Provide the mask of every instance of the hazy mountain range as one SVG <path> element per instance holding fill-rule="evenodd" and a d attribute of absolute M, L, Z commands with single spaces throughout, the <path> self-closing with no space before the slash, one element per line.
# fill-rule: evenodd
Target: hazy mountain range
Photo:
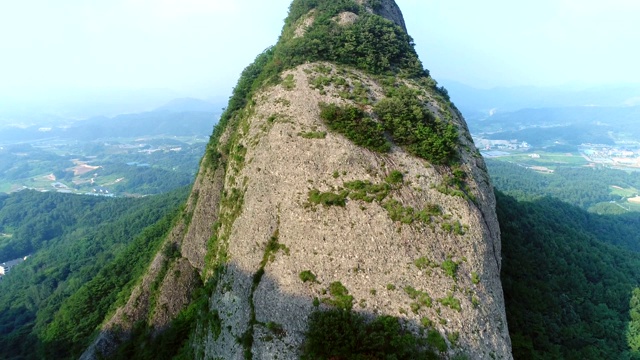
<path fill-rule="evenodd" d="M 488 89 L 479 89 L 454 81 L 442 81 L 442 83 L 463 113 L 469 118 L 482 117 L 497 112 L 508 112 L 526 108 L 545 108 L 595 106 L 610 107 L 624 107 L 640 105 L 640 85 L 634 84 L 624 84 L 595 86 L 591 87 L 583 86 L 535 87 L 531 86 L 515 87 L 499 87 Z"/>
<path fill-rule="evenodd" d="M 113 117 L 101 116 L 80 120 L 49 115 L 41 115 L 28 119 L 28 122 L 10 122 L 0 126 L 0 142 L 10 143 L 55 138 L 70 139 L 82 141 L 89 141 L 101 138 L 126 137 L 164 135 L 169 134 L 173 136 L 208 136 L 211 132 L 221 111 L 219 105 L 203 100 L 191 98 L 180 98 L 171 101 L 151 111 L 146 112 L 118 115 Z"/>

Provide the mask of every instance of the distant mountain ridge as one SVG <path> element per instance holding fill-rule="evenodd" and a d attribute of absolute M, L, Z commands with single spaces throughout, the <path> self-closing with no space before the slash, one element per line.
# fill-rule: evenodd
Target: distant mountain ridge
<path fill-rule="evenodd" d="M 152 111 L 146 112 L 119 115 L 112 117 L 103 116 L 90 118 L 85 120 L 66 120 L 66 124 L 55 126 L 45 126 L 36 124 L 28 126 L 8 126 L 0 127 L 0 142 L 7 143 L 55 138 L 70 139 L 80 141 L 90 141 L 102 138 L 108 138 L 167 135 L 176 136 L 209 136 L 222 110 L 220 106 L 203 100 L 191 98 L 180 98 L 172 101 Z"/>
<path fill-rule="evenodd" d="M 155 111 L 187 112 L 208 112 L 213 113 L 220 112 L 224 105 L 217 104 L 204 100 L 193 98 L 179 98 L 173 100 L 162 106 L 158 107 Z"/>
<path fill-rule="evenodd" d="M 443 80 L 441 82 L 456 101 L 456 105 L 460 108 L 465 115 L 484 116 L 488 116 L 491 110 L 499 112 L 508 112 L 526 108 L 550 108 L 591 106 L 614 107 L 622 107 L 640 105 L 640 85 L 628 84 L 586 87 L 569 86 L 547 87 L 524 86 L 518 87 L 499 87 L 488 89 L 479 89 L 459 82 Z"/>
<path fill-rule="evenodd" d="M 478 89 L 459 83 L 445 81 L 449 93 L 453 96 L 464 115 L 473 134 L 480 134 L 491 139 L 511 140 L 516 139 L 535 145 L 543 145 L 557 142 L 563 144 L 579 145 L 583 143 L 592 143 L 613 144 L 616 138 L 622 136 L 626 138 L 640 137 L 640 107 L 637 102 L 640 97 L 640 85 L 605 86 L 588 88 L 556 87 L 547 88 L 529 87 Z"/>

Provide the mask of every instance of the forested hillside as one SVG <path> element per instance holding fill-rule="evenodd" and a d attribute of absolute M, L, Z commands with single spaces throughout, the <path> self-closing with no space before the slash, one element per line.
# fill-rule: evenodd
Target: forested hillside
<path fill-rule="evenodd" d="M 509 327 L 515 359 L 621 359 L 640 358 L 640 318 L 630 316 L 630 303 L 640 281 L 640 254 L 606 244 L 617 239 L 623 242 L 637 238 L 637 227 L 619 228 L 616 233 L 607 233 L 606 228 L 613 229 L 621 223 L 616 217 L 594 215 L 563 202 L 550 198 L 519 202 L 511 197 L 497 192 L 499 218 L 502 235 L 503 253 L 502 276 Z M 633 305 L 635 314 L 640 310 L 636 294 Z M 589 227 L 589 221 L 597 222 Z"/>
<path fill-rule="evenodd" d="M 638 312 L 638 287 L 640 283 L 640 213 L 626 210 L 629 205 L 623 195 L 640 186 L 640 181 L 635 173 L 603 168 L 573 167 L 559 163 L 552 174 L 542 174 L 515 164 L 489 159 L 487 164 L 497 190 L 497 210 L 501 231 L 503 250 L 502 276 L 509 327 L 515 359 L 640 359 L 640 317 L 630 315 Z"/>
<path fill-rule="evenodd" d="M 511 163 L 488 159 L 487 164 L 494 184 L 497 189 L 519 200 L 534 201 L 546 197 L 557 199 L 559 204 L 564 202 L 562 220 L 576 228 L 581 228 L 597 236 L 600 241 L 621 246 L 630 250 L 640 252 L 640 235 L 637 231 L 640 227 L 639 208 L 634 204 L 628 202 L 626 197 L 631 196 L 640 189 L 640 179 L 636 173 L 604 168 L 575 167 L 559 166 L 553 174 L 542 174 Z"/>
<path fill-rule="evenodd" d="M 494 185 L 497 189 L 512 195 L 520 199 L 531 199 L 543 196 L 550 196 L 592 212 L 619 214 L 628 212 L 625 209 L 609 202 L 619 200 L 624 197 L 611 190 L 615 187 L 640 193 L 640 178 L 637 173 L 601 167 L 572 167 L 565 164 L 557 164 L 553 174 L 544 174 L 536 172 L 519 165 L 499 160 L 487 159 L 487 163 Z"/>
<path fill-rule="evenodd" d="M 109 310 L 123 298 L 156 252 L 180 205 L 185 199 L 189 189 L 183 188 L 167 194 L 138 199 L 118 199 L 28 191 L 24 191 L 3 197 L 0 203 L 0 224 L 2 231 L 1 261 L 32 254 L 25 262 L 13 269 L 0 283 L 0 359 L 17 359 L 68 358 L 81 350 Z"/>

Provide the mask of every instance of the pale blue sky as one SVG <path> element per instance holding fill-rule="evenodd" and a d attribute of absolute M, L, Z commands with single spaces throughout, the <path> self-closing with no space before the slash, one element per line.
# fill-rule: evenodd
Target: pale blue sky
<path fill-rule="evenodd" d="M 0 97 L 33 96 L 76 89 L 144 89 L 155 88 L 175 90 L 178 95 L 203 97 L 228 96 L 240 72 L 257 54 L 277 40 L 290 0 L 24 0 L 18 1 L 0 0 Z M 525 1 L 501 0 L 396 0 L 404 13 L 410 35 L 414 37 L 421 60 L 436 79 L 450 79 L 478 87 L 533 85 L 640 83 L 640 48 L 636 45 L 640 37 L 640 0 L 547 0 Z"/>

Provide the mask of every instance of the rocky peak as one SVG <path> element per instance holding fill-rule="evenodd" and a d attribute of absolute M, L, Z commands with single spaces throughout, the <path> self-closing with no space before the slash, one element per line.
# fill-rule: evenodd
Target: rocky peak
<path fill-rule="evenodd" d="M 399 26 L 407 33 L 406 27 L 402 13 L 399 7 L 394 0 L 355 0 L 360 4 L 366 7 L 369 11 L 385 18 L 395 23 Z"/>
<path fill-rule="evenodd" d="M 154 341 L 176 341 L 162 337 L 180 332 L 189 324 L 190 334 L 181 351 L 193 352 L 182 357 L 240 359 L 350 358 L 360 356 L 415 358 L 512 359 L 500 278 L 500 237 L 493 191 L 482 157 L 474 145 L 463 117 L 418 59 L 395 1 L 317 0 L 294 0 L 279 42 L 258 56 L 243 72 L 226 109 L 212 135 L 185 210 L 166 240 L 172 252 L 160 252 L 125 306 L 107 324 L 84 358 L 93 359 L 114 352 L 123 340 L 132 349 L 140 341 L 148 352 Z"/>

